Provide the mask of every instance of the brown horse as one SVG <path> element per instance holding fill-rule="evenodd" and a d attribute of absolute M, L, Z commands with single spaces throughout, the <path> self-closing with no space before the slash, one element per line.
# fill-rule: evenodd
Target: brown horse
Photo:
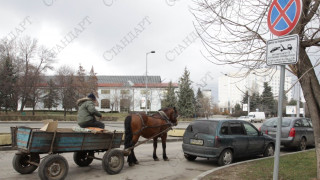
<path fill-rule="evenodd" d="M 129 166 L 133 166 L 135 164 L 139 164 L 135 156 L 133 147 L 137 143 L 140 136 L 144 137 L 144 138 L 148 139 L 153 137 L 153 145 L 154 149 L 153 154 L 153 159 L 157 162 L 159 160 L 156 154 L 157 142 L 158 137 L 161 137 L 162 142 L 163 154 L 163 159 L 167 161 L 168 159 L 166 152 L 166 147 L 167 131 L 173 126 L 177 126 L 177 120 L 178 114 L 176 108 L 168 108 L 160 109 L 158 112 L 151 116 L 144 114 L 132 114 L 126 117 L 125 122 L 125 140 L 124 144 L 126 149 L 131 147 L 131 150 L 127 160 Z"/>

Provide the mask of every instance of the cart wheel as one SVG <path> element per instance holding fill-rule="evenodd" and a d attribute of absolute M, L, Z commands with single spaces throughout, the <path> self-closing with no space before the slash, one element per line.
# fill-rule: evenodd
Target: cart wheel
<path fill-rule="evenodd" d="M 22 174 L 29 174 L 36 170 L 38 167 L 38 166 L 28 163 L 28 161 L 35 162 L 35 163 L 39 163 L 40 162 L 40 158 L 39 154 L 15 154 L 15 155 L 12 162 L 13 168 L 18 172 Z"/>
<path fill-rule="evenodd" d="M 103 157 L 102 164 L 103 169 L 109 174 L 113 175 L 114 174 L 118 174 L 122 169 L 124 165 L 124 156 L 121 150 L 115 149 L 111 149 L 106 152 Z"/>
<path fill-rule="evenodd" d="M 68 165 L 67 160 L 62 156 L 57 154 L 53 154 L 48 156 L 43 160 L 42 160 L 39 166 L 38 174 L 41 180 L 59 180 L 64 179 L 67 175 L 69 166 L 68 168 Z"/>
<path fill-rule="evenodd" d="M 89 156 L 93 157 L 94 156 L 94 152 L 92 151 L 81 151 L 79 152 L 74 152 L 74 153 L 73 157 L 74 161 L 78 166 L 83 167 L 87 166 L 91 164 L 93 160 L 94 159 L 89 157 Z"/>

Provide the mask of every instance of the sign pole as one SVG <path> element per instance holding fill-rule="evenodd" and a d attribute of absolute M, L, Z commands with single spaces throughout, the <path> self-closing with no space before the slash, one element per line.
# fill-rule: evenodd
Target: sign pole
<path fill-rule="evenodd" d="M 281 139 L 281 135 L 282 119 L 282 109 L 284 90 L 285 72 L 285 65 L 281 65 L 280 68 L 280 84 L 278 100 L 278 121 L 277 126 L 276 143 L 275 152 L 274 167 L 273 180 L 278 180 L 279 166 L 280 152 L 280 148 L 281 142 L 280 144 Z"/>

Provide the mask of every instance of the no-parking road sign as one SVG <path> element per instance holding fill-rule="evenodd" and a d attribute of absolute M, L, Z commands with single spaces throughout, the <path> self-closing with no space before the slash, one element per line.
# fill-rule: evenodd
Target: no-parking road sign
<path fill-rule="evenodd" d="M 268 20 L 267 18 L 269 28 L 272 33 L 273 34 L 277 36 L 281 36 L 289 34 L 294 28 L 298 22 L 302 11 L 302 1 L 300 0 L 273 0 L 268 13 Z"/>

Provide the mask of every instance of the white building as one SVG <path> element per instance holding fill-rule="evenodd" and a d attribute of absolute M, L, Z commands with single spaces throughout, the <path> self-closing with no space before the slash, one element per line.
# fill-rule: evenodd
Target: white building
<path fill-rule="evenodd" d="M 148 99 L 148 111 L 158 111 L 162 107 L 161 105 L 169 83 L 161 83 L 161 76 L 148 76 L 147 87 L 148 91 L 146 91 L 146 82 L 145 76 L 97 76 L 98 81 L 98 85 L 97 110 L 106 112 L 113 111 L 145 111 L 146 103 L 146 98 Z M 43 101 L 39 101 L 34 109 L 38 110 L 45 110 Z M 61 102 L 57 107 L 51 110 L 63 110 Z M 26 104 L 24 110 L 32 110 L 32 106 Z M 172 83 L 174 88 L 178 88 L 177 83 Z M 18 108 L 20 108 L 21 104 L 20 102 Z M 146 92 L 149 92 L 147 96 L 146 96 Z"/>
<path fill-rule="evenodd" d="M 272 92 L 276 100 L 279 94 L 280 76 L 280 70 L 275 70 L 270 73 L 266 73 L 266 69 L 260 69 L 256 71 L 255 69 L 256 73 L 252 73 L 245 77 L 239 78 L 240 74 L 246 72 L 232 72 L 225 75 L 219 77 L 218 84 L 218 91 L 219 107 L 221 112 L 229 108 L 231 113 L 234 111 L 234 107 L 237 103 L 241 105 L 242 100 L 246 91 L 250 94 L 253 92 L 259 92 L 260 96 L 265 88 L 263 86 L 264 82 L 268 82 L 268 85 L 271 86 Z M 284 88 L 286 92 L 291 86 L 292 82 L 292 77 L 286 75 L 285 80 L 285 86 Z M 292 90 L 289 90 L 286 94 L 289 102 L 292 97 Z"/>

